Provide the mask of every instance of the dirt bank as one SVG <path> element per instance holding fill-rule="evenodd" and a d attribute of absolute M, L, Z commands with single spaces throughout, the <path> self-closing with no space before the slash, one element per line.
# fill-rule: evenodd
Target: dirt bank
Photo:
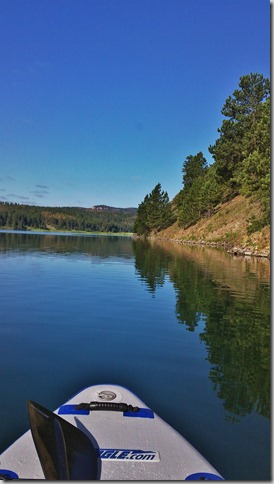
<path fill-rule="evenodd" d="M 266 227 L 249 235 L 247 229 L 252 218 L 257 219 L 261 216 L 259 204 L 239 195 L 232 200 L 218 207 L 216 211 L 211 217 L 203 218 L 196 224 L 186 229 L 182 229 L 176 223 L 164 230 L 152 235 L 154 237 L 171 240 L 181 243 L 216 246 L 221 246 L 231 253 L 241 255 L 248 255 L 264 257 L 270 257 L 270 226 Z"/>

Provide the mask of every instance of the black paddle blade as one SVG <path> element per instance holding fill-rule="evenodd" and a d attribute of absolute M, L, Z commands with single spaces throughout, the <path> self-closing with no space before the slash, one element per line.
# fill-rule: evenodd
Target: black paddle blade
<path fill-rule="evenodd" d="M 28 411 L 30 424 L 32 435 L 44 474 L 47 480 L 96 480 L 98 472 L 98 454 L 90 439 L 79 429 L 49 410 L 32 401 L 28 401 Z"/>

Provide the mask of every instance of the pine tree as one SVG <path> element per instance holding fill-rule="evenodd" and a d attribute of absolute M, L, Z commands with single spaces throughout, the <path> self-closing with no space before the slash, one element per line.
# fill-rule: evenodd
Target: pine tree
<path fill-rule="evenodd" d="M 167 192 L 163 191 L 159 182 L 148 196 L 146 195 L 142 203 L 138 206 L 137 217 L 135 223 L 134 231 L 139 235 L 148 235 L 152 231 L 158 231 L 170 225 L 173 221 L 172 215 L 171 206 Z"/>

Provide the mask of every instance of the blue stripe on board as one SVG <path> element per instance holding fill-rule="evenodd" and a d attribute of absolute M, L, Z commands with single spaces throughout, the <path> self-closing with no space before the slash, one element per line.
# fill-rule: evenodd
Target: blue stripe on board
<path fill-rule="evenodd" d="M 59 416 L 60 415 L 89 415 L 90 411 L 89 409 L 76 409 L 75 406 L 77 404 L 65 404 L 60 407 L 58 411 Z M 123 412 L 124 417 L 129 417 L 150 418 L 154 418 L 154 414 L 152 410 L 147 408 L 139 408 L 139 412 Z"/>
<path fill-rule="evenodd" d="M 5 469 L 0 469 L 0 479 L 6 480 L 10 480 L 17 479 L 19 478 L 18 474 L 13 471 Z"/>
<path fill-rule="evenodd" d="M 197 481 L 202 480 L 224 480 L 222 477 L 216 474 L 214 474 L 206 472 L 197 472 L 186 477 L 185 480 L 193 480 Z"/>
<path fill-rule="evenodd" d="M 137 412 L 125 412 L 122 414 L 126 417 L 132 417 L 149 418 L 154 418 L 154 414 L 152 410 L 147 408 L 139 408 L 139 411 Z"/>

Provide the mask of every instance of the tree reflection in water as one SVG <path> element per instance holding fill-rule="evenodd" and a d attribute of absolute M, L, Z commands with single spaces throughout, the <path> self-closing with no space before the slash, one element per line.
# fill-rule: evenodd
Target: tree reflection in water
<path fill-rule="evenodd" d="M 144 281 L 149 291 L 153 294 L 164 284 L 167 277 L 172 283 L 176 294 L 176 315 L 179 323 L 184 325 L 188 331 L 202 330 L 199 336 L 207 350 L 207 358 L 211 366 L 209 377 L 218 396 L 223 402 L 228 414 L 227 418 L 234 422 L 240 417 L 255 412 L 270 419 L 270 265 L 268 260 L 263 259 L 231 257 L 225 251 L 205 247 L 189 246 L 161 241 L 135 240 L 133 244 L 134 249 L 136 270 L 140 279 Z"/>

